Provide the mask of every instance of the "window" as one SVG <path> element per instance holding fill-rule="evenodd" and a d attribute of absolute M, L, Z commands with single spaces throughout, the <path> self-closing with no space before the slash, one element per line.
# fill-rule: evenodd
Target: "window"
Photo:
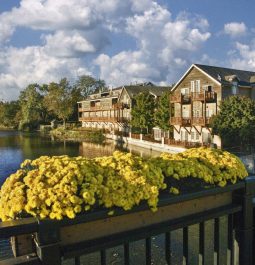
<path fill-rule="evenodd" d="M 191 81 L 191 92 L 195 92 L 195 81 Z"/>
<path fill-rule="evenodd" d="M 199 134 L 200 133 L 196 132 L 196 140 L 199 140 Z"/>
<path fill-rule="evenodd" d="M 195 140 L 195 132 L 191 132 L 191 140 Z"/>
<path fill-rule="evenodd" d="M 195 83 L 195 92 L 198 92 L 199 94 L 200 90 L 200 80 L 196 80 Z"/>
<path fill-rule="evenodd" d="M 182 88 L 181 90 L 181 94 L 184 95 L 188 95 L 189 93 L 189 88 Z"/>

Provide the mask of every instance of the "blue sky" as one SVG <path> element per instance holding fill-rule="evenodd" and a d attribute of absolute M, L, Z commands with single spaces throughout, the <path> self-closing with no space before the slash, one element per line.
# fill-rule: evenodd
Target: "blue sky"
<path fill-rule="evenodd" d="M 91 0 L 0 0 L 0 99 L 9 100 L 16 99 L 20 91 L 30 83 L 46 83 L 66 77 L 74 81 L 79 75 L 87 74 L 104 79 L 109 86 L 116 86 L 136 82 L 151 81 L 158 84 L 167 85 L 177 82 L 180 77 L 192 63 L 201 63 L 243 69 L 255 70 L 255 22 L 254 18 L 255 0 L 223 0 L 219 1 L 203 0 L 175 0 L 171 1 L 161 0 L 103 0 L 99 1 Z"/>

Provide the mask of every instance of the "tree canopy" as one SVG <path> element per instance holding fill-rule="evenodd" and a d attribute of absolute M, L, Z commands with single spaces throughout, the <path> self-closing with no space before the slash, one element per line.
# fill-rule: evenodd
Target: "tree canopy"
<path fill-rule="evenodd" d="M 160 98 L 158 102 L 156 110 L 154 115 L 155 121 L 155 125 L 164 130 L 169 130 L 170 128 L 170 121 L 169 123 L 170 117 L 170 102 L 169 95 L 170 97 L 170 92 L 165 92 Z"/>
<path fill-rule="evenodd" d="M 134 106 L 132 107 L 131 114 L 132 118 L 131 121 L 131 125 L 136 128 L 140 128 L 141 132 L 145 129 L 146 129 L 148 134 L 150 129 L 154 126 L 154 118 L 155 102 L 155 98 L 148 92 L 143 92 L 145 93 L 140 93 L 134 97 Z"/>
<path fill-rule="evenodd" d="M 231 96 L 226 99 L 221 103 L 220 108 L 220 112 L 213 118 L 212 123 L 213 134 L 218 134 L 226 145 L 232 145 L 233 143 L 240 144 L 254 143 L 255 137 L 255 101 L 246 97 L 238 96 Z"/>
<path fill-rule="evenodd" d="M 73 90 L 68 81 L 66 78 L 62 78 L 59 83 L 55 83 L 53 82 L 48 85 L 48 92 L 46 96 L 44 98 L 44 104 L 48 111 L 52 113 L 57 116 L 57 118 L 61 119 L 65 125 L 66 120 L 70 117 L 73 112 L 73 105 L 77 103 L 73 101 L 75 101 L 72 95 L 72 90 Z"/>

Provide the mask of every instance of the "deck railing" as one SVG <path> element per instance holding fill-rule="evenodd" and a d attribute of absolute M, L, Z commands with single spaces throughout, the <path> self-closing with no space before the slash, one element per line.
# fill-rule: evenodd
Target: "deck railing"
<path fill-rule="evenodd" d="M 116 208 L 114 216 L 107 216 L 107 210 L 96 211 L 79 216 L 72 220 L 68 219 L 60 221 L 44 220 L 40 221 L 32 218 L 0 223 L 0 239 L 15 237 L 12 241 L 15 243 L 13 247 L 18 257 L 2 261 L 1 264 L 31 264 L 56 265 L 67 264 L 68 259 L 72 265 L 86 264 L 86 254 L 95 253 L 93 264 L 109 264 L 109 250 L 118 247 L 119 251 L 117 255 L 120 263 L 127 265 L 132 264 L 181 264 L 185 261 L 189 265 L 222 265 L 226 264 L 253 265 L 253 200 L 255 188 L 255 177 L 249 177 L 244 181 L 221 188 L 211 188 L 176 196 L 171 196 L 167 194 L 161 196 L 157 213 L 152 213 L 145 204 L 138 206 L 133 210 L 125 212 Z"/>

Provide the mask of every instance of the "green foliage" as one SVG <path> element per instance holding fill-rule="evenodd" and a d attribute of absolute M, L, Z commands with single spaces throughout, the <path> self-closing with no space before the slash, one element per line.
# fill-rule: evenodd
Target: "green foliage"
<path fill-rule="evenodd" d="M 75 84 L 76 91 L 77 91 L 79 95 L 79 99 L 77 100 L 81 100 L 83 99 L 89 95 L 96 92 L 99 92 L 100 89 L 104 90 L 105 88 L 105 81 L 98 79 L 100 80 L 98 80 L 91 76 L 85 75 L 81 75 L 83 76 L 80 76 Z"/>
<path fill-rule="evenodd" d="M 134 105 L 131 111 L 131 115 L 132 119 L 131 120 L 131 125 L 137 128 L 140 128 L 141 132 L 146 128 L 147 132 L 147 134 L 154 125 L 154 119 L 155 101 L 154 97 L 148 92 L 143 92 L 145 93 L 140 93 L 134 97 Z"/>
<path fill-rule="evenodd" d="M 169 98 L 170 94 L 169 92 L 165 92 L 160 98 L 158 104 L 157 103 L 157 108 L 154 115 L 155 121 L 155 125 L 164 130 L 169 130 L 170 128 L 170 121 L 169 123 L 170 117 L 170 100 Z"/>
<path fill-rule="evenodd" d="M 69 117 L 70 117 L 73 112 L 73 106 L 76 105 L 76 100 L 73 96 L 72 98 L 73 90 L 68 81 L 66 78 L 61 79 L 61 80 L 59 84 L 53 82 L 48 85 L 48 92 L 44 98 L 44 105 L 47 109 L 47 110 L 55 115 L 60 119 L 63 120 L 64 126 L 66 121 Z"/>
<path fill-rule="evenodd" d="M 228 145 L 248 143 L 254 143 L 255 137 L 255 101 L 250 99 L 246 97 L 238 96 L 231 96 L 226 99 L 221 103 L 220 108 L 220 113 L 213 118 L 212 123 L 213 134 L 218 134 L 222 138 L 224 143 Z"/>
<path fill-rule="evenodd" d="M 0 126 L 8 127 L 17 128 L 19 123 L 19 119 L 18 114 L 20 110 L 20 106 L 18 102 L 19 101 L 13 101 L 9 102 L 0 102 Z"/>
<path fill-rule="evenodd" d="M 26 89 L 21 92 L 19 98 L 19 103 L 21 110 L 21 118 L 19 126 L 20 129 L 25 130 L 30 130 L 36 128 L 40 122 L 44 120 L 46 114 L 46 110 L 44 106 L 43 105 L 43 97 L 40 93 L 40 86 L 37 84 L 29 84 Z"/>

